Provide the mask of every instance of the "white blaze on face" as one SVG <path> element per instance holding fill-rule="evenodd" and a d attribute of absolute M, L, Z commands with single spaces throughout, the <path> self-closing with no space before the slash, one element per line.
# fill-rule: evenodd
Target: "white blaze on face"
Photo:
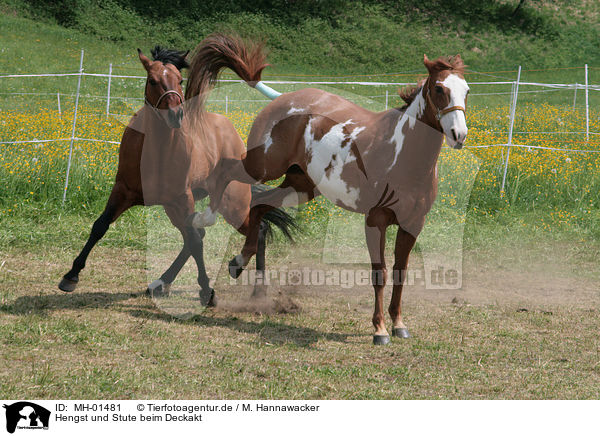
<path fill-rule="evenodd" d="M 349 135 L 344 132 L 345 125 L 353 124 L 352 119 L 334 126 L 319 140 L 315 140 L 312 131 L 312 118 L 307 125 L 304 136 L 306 152 L 312 156 L 307 171 L 309 176 L 320 192 L 331 201 L 355 210 L 359 196 L 359 189 L 348 185 L 341 177 L 345 164 L 353 161 L 348 156 L 351 148 L 351 144 L 365 127 L 357 127 Z"/>
<path fill-rule="evenodd" d="M 460 148 L 466 138 L 468 131 L 464 112 L 460 110 L 455 110 L 441 116 L 440 122 L 448 143 L 451 147 Z M 465 108 L 465 101 L 469 88 L 465 80 L 459 77 L 455 74 L 451 74 L 443 81 L 436 82 L 450 90 L 450 101 L 446 108 L 457 106 Z"/>

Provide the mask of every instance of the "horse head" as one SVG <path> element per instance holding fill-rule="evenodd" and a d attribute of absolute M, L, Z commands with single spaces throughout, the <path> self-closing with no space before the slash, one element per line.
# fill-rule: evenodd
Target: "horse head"
<path fill-rule="evenodd" d="M 158 45 L 152 51 L 153 61 L 147 57 L 138 49 L 139 58 L 147 73 L 147 77 L 145 89 L 145 103 L 162 114 L 166 114 L 164 118 L 168 125 L 172 128 L 177 128 L 181 127 L 181 123 L 184 115 L 183 106 L 184 97 L 181 85 L 182 81 L 181 69 L 189 67 L 186 58 L 188 52 L 181 52 L 161 49 Z"/>
<path fill-rule="evenodd" d="M 464 78 L 464 70 L 465 66 L 459 54 L 449 58 L 439 58 L 433 62 L 424 55 L 424 63 L 430 75 L 425 82 L 423 91 L 425 96 L 427 110 L 433 111 L 434 122 L 444 134 L 449 145 L 456 149 L 461 149 L 468 133 L 465 115 L 469 87 Z"/>

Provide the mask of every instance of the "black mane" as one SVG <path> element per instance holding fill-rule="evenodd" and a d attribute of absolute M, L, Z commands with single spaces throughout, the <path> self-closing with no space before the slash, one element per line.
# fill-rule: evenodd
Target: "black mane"
<path fill-rule="evenodd" d="M 179 51 L 167 49 L 160 47 L 158 44 L 151 52 L 154 61 L 159 61 L 165 64 L 171 64 L 175 66 L 178 70 L 182 70 L 184 68 L 189 68 L 189 65 L 185 57 L 189 51 Z"/>

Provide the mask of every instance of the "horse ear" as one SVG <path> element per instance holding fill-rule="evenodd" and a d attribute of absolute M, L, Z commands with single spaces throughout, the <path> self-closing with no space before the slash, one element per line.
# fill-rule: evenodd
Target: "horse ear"
<path fill-rule="evenodd" d="M 190 50 L 188 50 L 183 54 L 182 58 L 183 57 L 184 59 L 187 58 L 188 54 L 189 54 Z"/>
<path fill-rule="evenodd" d="M 434 67 L 435 63 L 429 60 L 429 59 L 425 53 L 424 56 L 424 64 L 430 74 L 434 71 Z"/>
<path fill-rule="evenodd" d="M 138 49 L 138 55 L 141 62 L 146 70 L 148 70 L 152 62 L 149 58 L 145 56 L 139 48 Z"/>

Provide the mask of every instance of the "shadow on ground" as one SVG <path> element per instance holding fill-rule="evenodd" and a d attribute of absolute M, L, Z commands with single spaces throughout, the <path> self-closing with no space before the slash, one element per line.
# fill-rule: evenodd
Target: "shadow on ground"
<path fill-rule="evenodd" d="M 66 309 L 97 308 L 104 308 L 115 304 L 115 303 L 143 296 L 144 292 L 132 293 L 90 292 L 92 293 L 79 293 L 67 294 L 63 293 L 50 295 L 22 296 L 10 303 L 6 304 L 0 306 L 0 313 L 17 315 L 34 314 L 44 314 L 50 311 Z"/>
<path fill-rule="evenodd" d="M 199 327 L 224 327 L 240 333 L 251 334 L 257 334 L 265 341 L 272 344 L 287 344 L 291 343 L 304 347 L 315 343 L 320 339 L 345 343 L 350 335 L 344 334 L 320 332 L 310 328 L 293 326 L 280 322 L 273 318 L 269 318 L 259 322 L 243 320 L 232 314 L 225 312 L 208 310 L 205 314 L 198 314 L 188 319 L 177 318 L 167 313 L 156 310 L 138 308 L 125 311 L 133 317 L 170 322 L 176 322 L 184 324 L 195 324 Z M 21 296 L 9 304 L 0 305 L 0 313 L 16 315 L 46 314 L 49 312 L 67 309 L 90 309 L 107 308 L 124 301 L 145 296 L 145 292 L 126 293 L 91 292 L 87 293 L 60 294 L 29 296 Z"/>
<path fill-rule="evenodd" d="M 315 343 L 320 339 L 339 342 L 343 343 L 347 342 L 347 338 L 354 335 L 334 333 L 326 333 L 305 327 L 299 327 L 283 323 L 270 319 L 259 322 L 242 320 L 237 317 L 233 316 L 220 317 L 212 316 L 213 312 L 209 310 L 207 315 L 196 315 L 191 318 L 186 320 L 173 317 L 166 313 L 139 309 L 129 311 L 131 316 L 152 320 L 173 321 L 184 324 L 194 324 L 205 327 L 224 327 L 241 333 L 250 334 L 257 334 L 265 341 L 271 344 L 282 345 L 288 343 L 292 343 L 298 346 L 305 347 Z"/>

